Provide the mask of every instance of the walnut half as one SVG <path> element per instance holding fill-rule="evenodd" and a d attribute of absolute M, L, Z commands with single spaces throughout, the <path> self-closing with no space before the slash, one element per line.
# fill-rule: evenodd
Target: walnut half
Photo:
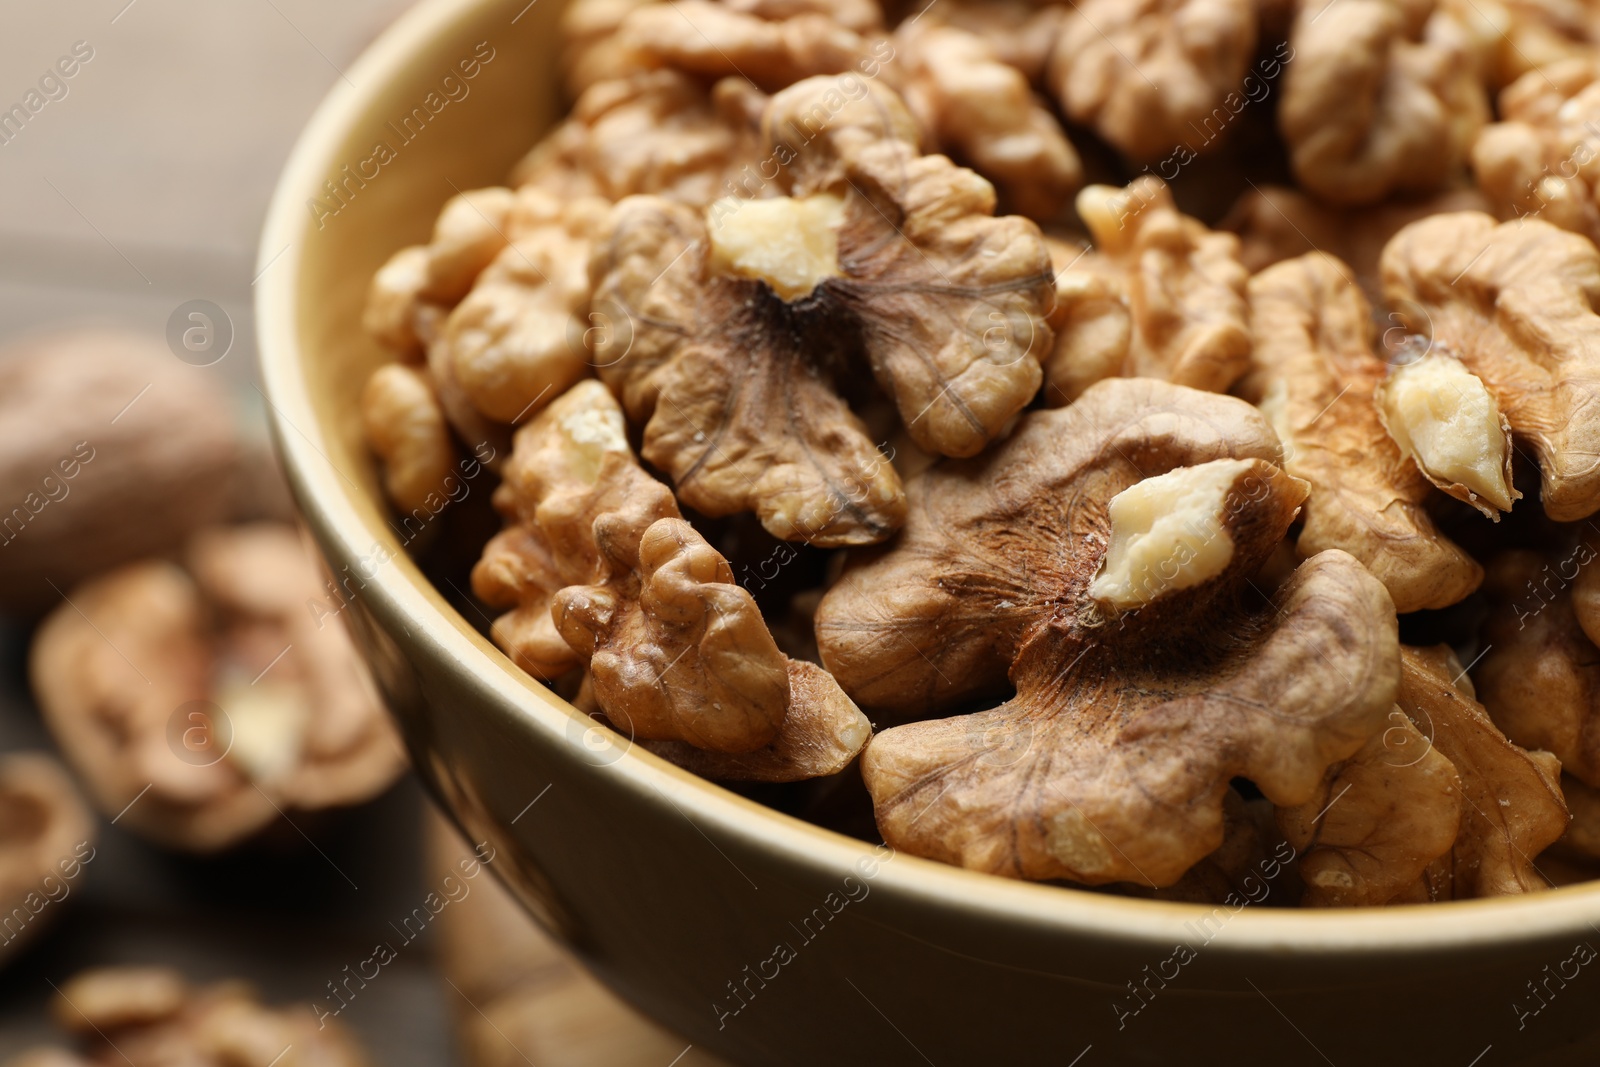
<path fill-rule="evenodd" d="M 1015 689 L 1015 697 L 991 710 L 899 726 L 876 735 L 862 759 L 884 840 L 914 853 L 1009 877 L 1170 885 L 1223 840 L 1223 799 L 1232 777 L 1246 776 L 1279 805 L 1308 801 L 1330 764 L 1353 755 L 1379 727 L 1394 699 L 1399 655 L 1393 606 L 1382 586 L 1345 552 L 1326 551 L 1305 562 L 1270 599 L 1250 581 L 1281 540 L 1305 496 L 1305 484 L 1283 473 L 1277 438 L 1257 410 L 1238 400 L 1150 380 L 1112 379 L 1093 386 L 1069 408 L 1031 414 L 1012 437 L 982 458 L 937 466 L 911 481 L 908 525 L 892 550 L 854 561 L 818 607 L 817 632 L 823 660 L 852 697 L 902 719 L 932 716 Z"/>

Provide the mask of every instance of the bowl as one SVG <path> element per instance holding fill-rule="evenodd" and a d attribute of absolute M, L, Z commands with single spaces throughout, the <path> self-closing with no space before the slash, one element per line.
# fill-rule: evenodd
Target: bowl
<path fill-rule="evenodd" d="M 559 116 L 557 0 L 430 0 L 407 13 L 345 73 L 301 137 L 276 191 L 260 249 L 257 313 L 263 376 L 277 442 L 295 494 L 342 592 L 321 609 L 350 624 L 403 731 L 417 771 L 470 838 L 495 851 L 491 865 L 522 903 L 617 993 L 694 1044 L 742 1064 L 1057 1064 L 1265 1062 L 1273 1064 L 1595 1062 L 1600 1020 L 1589 1008 L 1600 985 L 1591 944 L 1600 944 L 1600 883 L 1511 898 L 1383 909 L 1309 912 L 1246 903 L 1208 907 L 1145 901 L 984 876 L 875 847 L 800 821 L 681 771 L 599 727 L 514 666 L 418 571 L 387 514 L 354 416 L 361 385 L 386 356 L 359 328 L 364 292 L 372 273 L 395 249 L 424 239 L 441 204 L 457 191 L 494 184 Z M 469 494 L 491 492 L 486 472 L 463 482 Z M 1263 899 L 1277 887 L 1262 871 Z"/>

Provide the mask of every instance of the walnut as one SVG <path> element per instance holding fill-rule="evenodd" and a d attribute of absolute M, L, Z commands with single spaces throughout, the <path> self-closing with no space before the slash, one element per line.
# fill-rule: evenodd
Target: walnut
<path fill-rule="evenodd" d="M 1276 263 L 1315 251 L 1328 253 L 1347 265 L 1368 301 L 1382 303 L 1379 260 L 1385 244 L 1404 226 L 1430 215 L 1448 212 L 1488 210 L 1488 201 L 1474 189 L 1450 190 L 1417 200 L 1392 200 L 1356 208 L 1329 207 L 1295 189 L 1264 184 L 1241 195 L 1218 227 L 1240 235 L 1240 259 L 1252 274 Z"/>
<path fill-rule="evenodd" d="M 1386 586 L 1399 612 L 1444 607 L 1462 600 L 1479 586 L 1483 571 L 1474 559 L 1443 535 L 1423 505 L 1430 494 L 1430 484 L 1387 431 L 1374 394 L 1394 386 L 1385 382 L 1386 364 L 1373 353 L 1370 308 L 1342 263 L 1318 252 L 1272 266 L 1249 280 L 1251 328 L 1255 341 L 1252 371 L 1240 385 L 1240 394 L 1263 407 L 1285 447 L 1285 470 L 1312 485 L 1295 549 L 1303 559 L 1334 547 L 1353 554 Z"/>
<path fill-rule="evenodd" d="M 697 0 L 675 0 L 642 6 L 626 16 L 617 31 L 616 48 L 641 57 L 646 66 L 663 66 L 703 77 L 741 76 L 772 92 L 812 76 L 874 70 L 874 45 L 864 34 L 879 28 L 873 5 L 757 2 L 736 4 Z M 852 11 L 858 18 L 865 13 L 867 22 L 848 27 L 833 16 L 840 11 Z M 880 62 L 888 53 L 881 48 L 875 55 Z"/>
<path fill-rule="evenodd" d="M 1403 649 L 1400 687 L 1391 725 L 1352 760 L 1330 772 L 1323 794 L 1302 807 L 1281 812 L 1279 820 L 1291 842 L 1306 852 L 1300 866 L 1308 887 L 1306 903 L 1320 905 L 1396 903 L 1526 893 L 1547 887 L 1532 859 L 1563 834 L 1569 819 L 1559 784 L 1560 764 L 1549 752 L 1526 750 L 1506 739 L 1477 700 L 1465 670 L 1446 646 Z"/>
<path fill-rule="evenodd" d="M 630 418 L 645 424 L 643 458 L 670 475 L 684 503 L 712 517 L 753 509 L 773 536 L 828 546 L 882 541 L 901 524 L 905 506 L 899 478 L 836 389 L 860 389 L 868 366 L 920 448 L 944 455 L 974 455 L 999 433 L 1039 388 L 1052 291 L 1048 254 L 1036 225 L 1019 217 L 993 218 L 994 192 L 988 182 L 941 157 L 918 155 L 913 122 L 893 92 L 875 84 L 817 77 L 773 96 L 762 122 L 768 152 L 781 161 L 774 198 L 720 201 L 704 213 L 656 197 L 620 202 L 592 263 L 595 311 L 627 325 L 598 339 L 594 356 L 601 377 L 621 397 Z M 810 130 L 810 141 L 794 148 L 789 139 Z"/>
<path fill-rule="evenodd" d="M 1554 753 L 1566 773 L 1590 786 L 1600 787 L 1600 656 L 1594 639 L 1600 636 L 1600 613 L 1597 608 L 1595 567 L 1588 566 L 1597 553 L 1587 540 L 1548 555 L 1522 550 L 1503 553 L 1489 562 L 1485 585 L 1491 611 L 1481 631 L 1486 647 L 1472 674 L 1483 703 L 1508 738 L 1524 748 Z"/>
<path fill-rule="evenodd" d="M 1069 403 L 1089 382 L 1090 375 L 1111 366 L 1110 356 L 1120 340 L 1120 316 L 1108 305 L 1118 289 L 1124 296 L 1132 325 L 1119 374 L 1158 378 L 1201 389 L 1223 392 L 1249 367 L 1251 346 L 1246 295 L 1247 273 L 1238 258 L 1239 242 L 1235 235 L 1211 231 L 1199 221 L 1179 213 L 1166 186 L 1158 179 L 1145 175 L 1123 189 L 1093 185 L 1080 192 L 1077 205 L 1102 259 L 1069 264 L 1057 277 L 1058 300 L 1065 289 L 1075 309 L 1047 361 L 1048 404 Z"/>
<path fill-rule="evenodd" d="M 1488 117 L 1488 101 L 1468 35 L 1446 11 L 1432 11 L 1432 3 L 1403 0 L 1308 0 L 1300 6 L 1289 37 L 1294 59 L 1286 65 L 1278 120 L 1295 176 L 1311 193 L 1337 204 L 1368 204 L 1397 192 L 1429 192 L 1442 188 L 1461 167 L 1474 138 Z"/>
<path fill-rule="evenodd" d="M 730 565 L 680 517 L 671 492 L 640 468 L 627 443 L 621 409 L 601 384 L 584 381 L 520 430 L 496 501 L 509 523 L 490 543 L 473 573 L 473 589 L 488 605 L 513 609 L 496 621 L 491 634 L 520 667 L 551 680 L 578 665 L 589 669 L 594 698 L 607 718 L 631 738 L 682 743 L 701 751 L 696 764 L 721 777 L 791 780 L 835 772 L 855 758 L 870 732 L 865 719 L 824 672 L 812 664 L 790 660 L 779 651 L 750 593 L 734 584 Z"/>
<path fill-rule="evenodd" d="M 1046 77 L 1069 120 L 1089 126 L 1134 162 L 1153 162 L 1189 140 L 1222 105 L 1241 86 L 1256 46 L 1256 16 L 1251 0 L 1079 0 L 1064 17 Z"/>
<path fill-rule="evenodd" d="M 1600 211 L 1595 194 L 1600 185 L 1600 140 L 1595 133 L 1600 115 L 1600 59 L 1587 55 L 1528 72 L 1500 93 L 1500 122 L 1487 126 L 1472 145 L 1471 162 L 1477 182 L 1492 205 L 1493 212 L 1503 219 L 1533 217 L 1593 239 L 1600 238 Z"/>
<path fill-rule="evenodd" d="M 31 653 L 31 677 L 47 723 L 102 812 L 120 817 L 120 824 L 167 846 L 202 852 L 220 850 L 248 837 L 291 809 L 317 810 L 363 802 L 385 789 L 404 769 L 404 755 L 353 646 L 336 618 L 319 574 L 294 530 L 273 524 L 204 530 L 191 544 L 186 569 L 154 560 L 131 564 L 79 585 L 40 628 Z"/>
<path fill-rule="evenodd" d="M 617 41 L 617 31 L 630 13 L 656 0 L 573 0 L 563 8 L 560 19 L 562 46 L 560 50 L 564 84 L 570 97 L 576 98 L 596 83 L 627 77 L 652 65 L 645 55 Z"/>
<path fill-rule="evenodd" d="M 196 989 L 167 967 L 104 967 L 80 973 L 62 985 L 50 1008 L 57 1024 L 83 1041 L 85 1060 L 61 1051 L 40 1062 L 112 1067 L 115 1063 L 181 1064 L 205 1067 L 365 1067 L 370 1061 L 338 1020 L 305 1004 L 276 1009 L 263 1006 L 249 986 L 235 980 Z"/>
<path fill-rule="evenodd" d="M 0 960 L 7 959 L 55 917 L 53 908 L 70 894 L 85 863 L 94 859 L 95 822 L 69 776 L 57 761 L 42 753 L 12 752 L 0 755 Z"/>
<path fill-rule="evenodd" d="M 1405 227 L 1388 245 L 1381 260 L 1385 294 L 1411 330 L 1430 336 L 1433 348 L 1453 355 L 1482 383 L 1493 403 L 1541 466 L 1541 499 L 1546 515 L 1561 522 L 1584 518 L 1600 507 L 1600 469 L 1591 458 L 1600 452 L 1600 423 L 1587 417 L 1596 400 L 1592 383 L 1600 360 L 1600 320 L 1591 303 L 1600 292 L 1600 253 L 1590 241 L 1536 220 L 1499 224 L 1486 214 L 1462 213 L 1433 216 Z M 1475 487 L 1491 504 L 1509 506 L 1509 499 L 1493 500 L 1494 485 Z M 1486 414 L 1474 436 L 1493 437 Z M 1482 473 L 1489 474 L 1494 462 L 1486 457 Z"/>
<path fill-rule="evenodd" d="M 362 425 L 365 438 L 383 466 L 385 492 L 400 511 L 407 514 L 425 506 L 427 500 L 446 496 L 446 485 L 457 456 L 445 414 L 426 372 L 401 364 L 388 364 L 376 370 L 368 381 L 361 398 Z"/>
<path fill-rule="evenodd" d="M 1056 406 L 1073 401 L 1093 383 L 1122 373 L 1135 330 L 1123 273 L 1106 255 L 1072 241 L 1046 235 L 1055 276 L 1055 305 L 1048 322 L 1054 334 L 1054 347 L 1044 363 L 1046 403 Z"/>
<path fill-rule="evenodd" d="M 1589 3 L 1566 0 L 1449 0 L 1441 6 L 1460 22 L 1476 46 L 1485 75 L 1493 86 L 1506 86 L 1527 72 L 1548 69 L 1565 60 L 1592 55 L 1593 44 L 1600 43 L 1600 16 Z"/>
<path fill-rule="evenodd" d="M 752 159 L 752 136 L 719 110 L 715 98 L 694 79 L 674 70 L 653 70 L 596 83 L 579 97 L 569 115 L 516 166 L 511 179 L 515 186 L 532 185 L 563 200 L 593 195 L 614 201 L 636 194 L 656 195 L 704 206 L 721 194 L 730 176 Z"/>
<path fill-rule="evenodd" d="M 215 370 L 184 366 L 164 346 L 138 334 L 109 330 L 79 330 L 43 336 L 8 347 L 0 359 L 0 611 L 29 618 L 61 603 L 61 592 L 94 573 L 145 555 L 172 550 L 198 527 L 225 519 L 232 505 L 231 494 L 244 469 L 231 398 Z"/>
<path fill-rule="evenodd" d="M 902 719 L 934 714 L 1015 688 L 1016 696 L 992 710 L 894 727 L 871 740 L 861 766 L 887 843 L 914 853 L 1005 876 L 1168 886 L 1222 842 L 1224 796 L 1233 777 L 1248 777 L 1277 805 L 1303 804 L 1315 794 L 1329 765 L 1352 756 L 1378 728 L 1394 700 L 1399 658 L 1393 605 L 1381 584 L 1345 552 L 1326 551 L 1300 565 L 1272 598 L 1259 594 L 1250 581 L 1281 541 L 1307 490 L 1279 468 L 1281 449 L 1266 419 L 1245 402 L 1152 380 L 1112 379 L 1096 384 L 1068 408 L 1032 413 L 1010 438 L 979 459 L 936 466 L 910 483 L 911 517 L 893 549 L 854 560 L 817 610 L 817 633 L 823 662 L 853 698 Z"/>
<path fill-rule="evenodd" d="M 1559 855 L 1584 864 L 1600 860 L 1600 790 L 1590 786 L 1570 775 L 1562 774 L 1560 784 L 1561 790 L 1571 817 L 1566 833 L 1553 849 Z"/>
<path fill-rule="evenodd" d="M 925 131 L 929 145 L 941 147 L 995 183 L 1004 204 L 1037 220 L 1059 217 L 1083 181 L 1083 170 L 1077 154 L 1048 108 L 1034 96 L 1024 75 L 1000 60 L 998 52 L 981 38 L 963 30 L 924 22 L 905 25 L 896 34 L 897 60 L 905 69 L 904 100 Z"/>
<path fill-rule="evenodd" d="M 532 187 L 518 194 L 513 238 L 481 274 L 474 288 L 450 313 L 435 344 L 446 350 L 441 355 L 430 351 L 429 360 L 450 360 L 455 380 L 474 407 L 490 420 L 510 424 L 522 420 L 588 373 L 587 350 L 581 339 L 588 326 L 578 316 L 587 309 L 590 293 L 587 265 L 591 241 L 610 205 L 597 197 L 563 201 Z"/>
<path fill-rule="evenodd" d="M 1021 72 L 1030 83 L 1043 86 L 1048 62 L 1068 9 L 1054 4 L 1036 5 L 1025 0 L 940 0 L 935 4 L 918 5 L 918 21 L 953 27 L 976 35 L 985 41 L 999 60 Z"/>
<path fill-rule="evenodd" d="M 424 246 L 410 246 L 395 253 L 375 275 L 369 288 L 362 326 L 376 339 L 410 359 L 419 356 L 426 342 L 426 319 L 440 314 L 462 299 L 471 289 L 478 276 L 508 243 L 507 229 L 516 198 L 510 189 L 493 187 L 458 194 L 447 202 L 436 222 L 430 242 Z"/>

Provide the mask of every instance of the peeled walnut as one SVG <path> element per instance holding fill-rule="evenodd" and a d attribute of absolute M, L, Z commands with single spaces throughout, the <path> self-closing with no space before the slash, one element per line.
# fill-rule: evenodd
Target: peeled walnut
<path fill-rule="evenodd" d="M 1059 217 L 1083 181 L 1082 162 L 1048 108 L 1034 96 L 1024 75 L 1001 60 L 997 51 L 980 37 L 960 29 L 923 22 L 905 25 L 895 34 L 896 62 L 905 70 L 904 101 L 926 133 L 929 145 L 941 148 L 994 182 L 1006 206 L 1038 220 Z"/>
<path fill-rule="evenodd" d="M 388 364 L 376 370 L 368 381 L 361 398 L 362 428 L 367 442 L 382 463 L 385 491 L 398 510 L 408 514 L 427 505 L 429 499 L 447 499 L 446 486 L 456 459 L 456 450 L 446 416 L 426 372 L 403 364 Z"/>
<path fill-rule="evenodd" d="M 1600 14 L 1587 2 L 1569 0 L 1447 0 L 1441 6 L 1462 24 L 1474 43 L 1490 85 L 1498 87 L 1508 85 L 1527 72 L 1548 69 L 1568 59 L 1587 57 L 1600 39 Z"/>
<path fill-rule="evenodd" d="M 1302 559 L 1334 547 L 1352 553 L 1385 585 L 1400 612 L 1444 607 L 1462 600 L 1479 586 L 1483 571 L 1476 561 L 1442 534 L 1424 506 L 1430 483 L 1386 430 L 1377 395 L 1395 391 L 1395 379 L 1385 382 L 1386 364 L 1373 353 L 1370 308 L 1341 262 L 1318 252 L 1272 266 L 1250 279 L 1251 330 L 1255 340 L 1252 371 L 1240 385 L 1240 393 L 1263 408 L 1285 447 L 1285 470 L 1312 485 L 1295 549 Z M 1393 426 L 1417 424 L 1396 416 Z"/>
<path fill-rule="evenodd" d="M 61 764 L 41 753 L 14 752 L 0 755 L 0 920 L 0 962 L 7 958 L 53 920 L 56 910 L 71 892 L 85 864 L 93 859 L 96 823 Z"/>
<path fill-rule="evenodd" d="M 1054 4 L 1037 5 L 1024 0 L 940 0 L 935 4 L 917 5 L 918 21 L 954 27 L 980 37 L 1001 61 L 1019 70 L 1030 83 L 1043 86 L 1049 59 L 1068 9 Z"/>
<path fill-rule="evenodd" d="M 516 197 L 510 189 L 494 187 L 457 194 L 443 207 L 428 245 L 402 248 L 378 271 L 369 287 L 363 325 L 369 334 L 406 357 L 417 357 L 426 343 L 427 319 L 441 314 L 465 296 L 481 273 L 507 244 L 507 228 Z"/>
<path fill-rule="evenodd" d="M 1282 811 L 1279 818 L 1291 842 L 1307 852 L 1300 866 L 1307 885 L 1307 903 L 1322 905 L 1399 903 L 1525 893 L 1547 887 L 1532 859 L 1563 834 L 1569 819 L 1558 782 L 1561 766 L 1549 752 L 1527 750 L 1507 740 L 1477 701 L 1466 672 L 1446 646 L 1402 649 L 1401 683 L 1391 725 L 1352 760 L 1331 772 L 1322 796 L 1299 808 Z"/>
<path fill-rule="evenodd" d="M 626 77 L 652 65 L 643 55 L 617 41 L 617 30 L 631 12 L 656 0 L 573 0 L 562 9 L 560 23 L 562 44 L 560 50 L 563 78 L 569 96 L 576 98 L 595 83 Z"/>
<path fill-rule="evenodd" d="M 339 1021 L 304 1004 L 283 1008 L 264 1007 L 246 984 L 230 981 L 196 989 L 176 972 L 165 968 L 123 966 L 85 970 L 62 985 L 50 1008 L 57 1025 L 80 1039 L 83 1056 L 41 1049 L 11 1063 L 78 1064 L 87 1067 L 111 1067 L 118 1064 L 182 1064 L 186 1067 L 365 1067 L 370 1061 Z"/>
<path fill-rule="evenodd" d="M 1492 609 L 1482 631 L 1486 650 L 1472 671 L 1479 697 L 1505 735 L 1524 748 L 1552 751 L 1566 773 L 1591 786 L 1600 787 L 1600 654 L 1594 639 L 1600 636 L 1595 551 L 1586 540 L 1573 547 L 1544 555 L 1522 550 L 1503 553 L 1489 563 L 1485 588 Z"/>
<path fill-rule="evenodd" d="M 569 115 L 517 165 L 512 177 L 514 186 L 532 185 L 563 200 L 593 195 L 614 201 L 635 194 L 650 194 L 704 206 L 721 193 L 729 177 L 747 162 L 753 162 L 748 132 L 722 114 L 705 88 L 695 79 L 673 70 L 653 70 L 596 83 L 579 97 Z"/>
<path fill-rule="evenodd" d="M 1377 387 L 1373 399 L 1389 436 L 1430 482 L 1496 521 L 1521 495 L 1512 485 L 1512 444 L 1510 426 L 1482 381 L 1440 345 L 1417 359 L 1392 366 L 1388 377 Z"/>
<path fill-rule="evenodd" d="M 1223 797 L 1233 777 L 1248 777 L 1276 805 L 1304 804 L 1318 791 L 1328 766 L 1353 755 L 1381 725 L 1393 702 L 1398 671 L 1396 623 L 1389 595 L 1350 555 L 1328 550 L 1301 564 L 1270 599 L 1250 581 L 1277 546 L 1306 496 L 1306 485 L 1282 472 L 1279 442 L 1260 413 L 1240 400 L 1150 380 L 1112 379 L 1096 384 L 1068 408 L 1032 413 L 1012 437 L 979 459 L 936 466 L 910 482 L 911 517 L 893 549 L 854 560 L 817 610 L 817 633 L 823 662 L 853 698 L 900 718 L 923 717 L 1015 690 L 1016 696 L 993 710 L 895 727 L 874 737 L 861 764 L 886 842 L 919 855 L 1011 877 L 1170 885 L 1223 841 Z"/>
<path fill-rule="evenodd" d="M 1251 344 L 1246 296 L 1248 275 L 1238 258 L 1239 240 L 1233 235 L 1211 231 L 1200 222 L 1179 213 L 1166 186 L 1158 179 L 1145 175 L 1123 189 L 1092 185 L 1078 194 L 1077 209 L 1092 234 L 1099 256 L 1071 264 L 1057 276 L 1058 300 L 1065 297 L 1075 305 L 1046 364 L 1047 404 L 1069 403 L 1101 369 L 1110 370 L 1111 356 L 1120 343 L 1120 317 L 1109 303 L 1119 290 L 1125 300 L 1131 328 L 1118 374 L 1157 378 L 1200 389 L 1223 392 L 1249 367 Z"/>
<path fill-rule="evenodd" d="M 862 33 L 878 29 L 874 4 L 823 5 L 814 3 L 718 3 L 711 0 L 675 0 L 669 3 L 648 4 L 633 11 L 622 21 L 616 35 L 616 47 L 641 57 L 646 66 L 663 66 L 703 77 L 717 78 L 737 75 L 748 78 L 767 91 L 775 91 L 812 76 L 873 69 L 874 46 Z M 831 7 L 867 17 L 853 27 L 840 23 Z M 878 59 L 886 58 L 887 51 L 877 52 Z"/>
<path fill-rule="evenodd" d="M 587 267 L 591 241 L 610 205 L 599 197 L 562 201 L 535 188 L 518 194 L 516 236 L 482 273 L 472 291 L 449 314 L 435 343 L 447 351 L 430 354 L 430 360 L 450 360 L 454 378 L 471 404 L 489 420 L 510 424 L 524 419 L 588 373 L 587 350 L 581 339 L 588 325 L 578 317 L 588 306 L 590 291 Z"/>
<path fill-rule="evenodd" d="M 1551 849 L 1562 857 L 1582 863 L 1592 863 L 1600 858 L 1600 790 L 1590 786 L 1570 775 L 1563 774 L 1560 783 L 1562 794 L 1572 818 L 1562 839 Z"/>
<path fill-rule="evenodd" d="M 631 419 L 645 424 L 643 457 L 670 475 L 684 503 L 711 517 L 752 509 L 773 536 L 828 546 L 883 541 L 901 524 L 905 508 L 900 480 L 837 390 L 860 392 L 869 369 L 921 449 L 945 455 L 971 455 L 981 450 L 1033 396 L 1042 378 L 1038 359 L 1049 348 L 1048 314 L 1053 293 L 1047 252 L 1036 225 L 1019 217 L 995 218 L 993 186 L 942 157 L 918 154 L 913 121 L 893 92 L 876 84 L 817 77 L 773 96 L 762 120 L 767 151 L 785 164 L 775 179 L 782 197 L 719 200 L 704 213 L 656 197 L 620 202 L 591 264 L 595 311 L 626 325 L 597 338 L 594 356 L 601 377 L 620 396 Z M 796 148 L 789 139 L 809 129 L 810 140 Z M 821 127 L 812 117 L 838 109 Z"/>
<path fill-rule="evenodd" d="M 1069 403 L 1095 382 L 1122 374 L 1135 330 L 1123 272 L 1104 254 L 1069 241 L 1047 235 L 1056 285 L 1055 306 L 1048 320 L 1054 334 L 1054 348 L 1045 363 L 1045 398 L 1051 407 Z"/>
<path fill-rule="evenodd" d="M 1600 422 L 1588 417 L 1596 400 L 1593 381 L 1600 368 L 1600 319 L 1592 303 L 1600 293 L 1600 254 L 1589 240 L 1536 220 L 1499 224 L 1486 214 L 1462 213 L 1434 216 L 1406 226 L 1388 245 L 1381 260 L 1385 294 L 1412 331 L 1430 336 L 1433 348 L 1455 356 L 1486 389 L 1489 398 L 1539 463 L 1542 475 L 1541 501 L 1548 517 L 1562 522 L 1584 518 L 1600 508 L 1600 467 L 1592 459 L 1600 450 Z M 1485 484 L 1471 487 L 1490 504 L 1510 506 L 1492 477 L 1494 461 L 1486 452 L 1479 463 Z M 1472 431 L 1474 451 L 1494 436 L 1486 413 Z"/>
<path fill-rule="evenodd" d="M 1600 206 L 1595 201 L 1600 182 L 1600 58 L 1588 55 L 1527 72 L 1500 94 L 1500 122 L 1487 126 L 1473 143 L 1471 156 L 1474 173 L 1495 214 L 1504 219 L 1536 218 L 1592 239 L 1600 238 Z"/>
<path fill-rule="evenodd" d="M 1135 162 L 1152 162 L 1191 140 L 1217 109 L 1227 113 L 1223 101 L 1240 88 L 1256 46 L 1256 14 L 1251 0 L 1079 0 L 1064 16 L 1047 78 L 1069 119 L 1088 126 Z"/>
<path fill-rule="evenodd" d="M 77 330 L 20 342 L 0 352 L 0 612 L 32 617 L 61 602 L 61 592 L 95 572 L 147 555 L 172 549 L 197 528 L 226 517 L 242 466 L 232 401 L 215 368 L 184 365 L 156 339 L 116 330 Z"/>
<path fill-rule="evenodd" d="M 488 605 L 513 609 L 495 622 L 492 636 L 517 664 L 539 678 L 554 679 L 577 665 L 589 670 L 593 698 L 609 720 L 631 739 L 692 745 L 698 770 L 715 777 L 789 781 L 836 772 L 855 758 L 871 732 L 865 719 L 821 669 L 781 654 L 749 593 L 735 584 L 728 562 L 681 519 L 671 492 L 640 468 L 628 445 L 621 410 L 602 384 L 592 381 L 578 384 L 520 431 L 496 501 L 509 526 L 489 543 L 473 574 L 473 589 Z"/>
<path fill-rule="evenodd" d="M 1471 39 L 1458 21 L 1426 0 L 1306 0 L 1299 6 L 1289 39 L 1294 58 L 1285 65 L 1283 95 L 1278 114 L 1279 128 L 1289 147 L 1291 166 L 1299 182 L 1319 197 L 1337 204 L 1371 204 L 1393 193 L 1429 192 L 1442 188 L 1464 163 L 1473 139 L 1488 118 L 1488 102 Z"/>
<path fill-rule="evenodd" d="M 291 809 L 314 810 L 360 803 L 386 789 L 403 769 L 406 758 L 336 613 L 319 573 L 292 528 L 263 524 L 205 531 L 193 541 L 185 570 L 161 560 L 132 564 L 79 585 L 39 629 L 31 654 L 30 673 L 46 722 L 100 809 L 122 825 L 169 847 L 207 853 L 238 843 Z"/>
<path fill-rule="evenodd" d="M 1295 189 L 1264 184 L 1241 195 L 1218 227 L 1240 235 L 1240 258 L 1249 272 L 1256 273 L 1278 262 L 1318 250 L 1344 262 L 1369 302 L 1382 303 L 1379 260 L 1385 245 L 1403 227 L 1426 216 L 1448 212 L 1488 210 L 1488 204 L 1482 194 L 1472 189 L 1449 190 L 1423 199 L 1386 201 L 1358 208 L 1332 208 Z"/>

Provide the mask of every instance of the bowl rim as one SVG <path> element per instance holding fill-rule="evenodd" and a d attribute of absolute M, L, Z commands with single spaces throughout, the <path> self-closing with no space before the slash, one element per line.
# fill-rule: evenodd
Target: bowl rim
<path fill-rule="evenodd" d="M 448 663 L 509 716 L 569 747 L 564 758 L 579 759 L 570 727 L 582 715 L 523 672 L 459 616 L 404 553 L 387 528 L 375 529 L 361 516 L 347 479 L 332 466 L 301 362 L 299 282 L 309 224 L 304 205 L 333 169 L 334 149 L 384 85 L 449 28 L 513 6 L 518 0 L 422 0 L 386 29 L 338 79 L 298 139 L 273 193 L 258 252 L 255 307 L 260 369 L 271 429 L 289 482 L 313 533 L 336 567 L 388 542 L 397 555 L 364 584 L 360 596 L 385 627 L 404 624 L 427 655 Z M 1376 908 L 1322 909 L 1242 907 L 1207 951 L 1226 956 L 1396 957 L 1505 948 L 1532 940 L 1600 931 L 1599 880 L 1528 895 Z M 1192 932 L 1187 925 L 1225 906 L 1144 900 L 996 877 L 898 853 L 873 876 L 874 888 L 930 908 L 958 909 L 996 924 L 1051 929 L 1060 936 L 1168 947 Z M 831 878 L 874 853 L 874 846 L 746 799 L 633 746 L 606 770 L 652 804 L 665 799 L 699 827 L 729 834 L 750 850 Z"/>

